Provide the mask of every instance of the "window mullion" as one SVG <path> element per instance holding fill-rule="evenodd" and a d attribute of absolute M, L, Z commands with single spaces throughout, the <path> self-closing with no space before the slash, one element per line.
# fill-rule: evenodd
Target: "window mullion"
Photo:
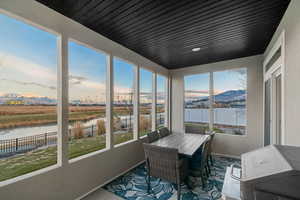
<path fill-rule="evenodd" d="M 153 73 L 152 78 L 152 100 L 153 98 L 152 105 L 152 131 L 155 131 L 156 129 L 156 105 L 157 99 L 156 95 L 157 91 L 157 77 L 156 73 Z"/>
<path fill-rule="evenodd" d="M 113 97 L 114 93 L 113 86 L 113 57 L 111 54 L 107 56 L 107 68 L 106 91 L 107 89 L 106 96 L 106 139 L 106 148 L 110 149 L 113 148 L 113 115 L 112 111 L 113 107 Z"/>
<path fill-rule="evenodd" d="M 165 127 L 168 127 L 170 131 L 170 118 L 171 120 L 170 111 L 170 90 L 171 92 L 170 85 L 171 85 L 170 81 L 170 77 L 168 75 L 166 82 L 166 95 L 165 110 Z"/>
<path fill-rule="evenodd" d="M 214 117 L 213 102 L 214 104 L 214 90 L 213 81 L 214 83 L 213 76 L 213 72 L 210 72 L 209 85 L 209 118 L 210 116 L 209 121 L 209 127 L 211 131 L 213 129 Z"/>
<path fill-rule="evenodd" d="M 140 86 L 139 84 L 140 80 L 139 66 L 136 66 L 135 69 L 134 90 L 134 109 L 134 124 L 133 137 L 135 140 L 138 139 L 139 135 L 139 107 L 140 101 L 139 103 Z"/>
<path fill-rule="evenodd" d="M 68 110 L 69 106 L 68 101 L 68 38 L 64 35 L 63 34 L 59 40 L 58 45 L 59 49 L 58 58 L 59 63 L 58 64 L 58 110 L 57 108 L 58 116 L 58 120 L 57 118 L 58 124 L 58 136 L 57 140 L 58 146 L 58 164 L 62 166 L 67 164 L 68 162 L 68 126 Z"/>

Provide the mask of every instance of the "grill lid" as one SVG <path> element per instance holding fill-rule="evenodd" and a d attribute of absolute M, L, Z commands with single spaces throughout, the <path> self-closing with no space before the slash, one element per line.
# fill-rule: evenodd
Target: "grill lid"
<path fill-rule="evenodd" d="M 242 155 L 242 180 L 247 181 L 270 176 L 280 173 L 287 172 L 293 170 L 295 166 L 298 166 L 295 170 L 300 170 L 299 165 L 292 164 L 295 162 L 300 162 L 299 155 L 296 159 L 294 155 L 296 150 L 300 156 L 300 148 L 291 147 L 274 145 L 269 146 L 265 147 Z M 292 148 L 294 153 L 287 153 L 291 151 Z M 288 154 L 289 159 L 286 158 Z"/>
<path fill-rule="evenodd" d="M 257 190 L 269 193 L 280 195 L 286 197 L 300 199 L 300 147 L 287 146 L 277 145 L 271 145 L 266 147 L 265 147 L 242 155 L 242 171 L 241 186 L 243 193 L 247 194 L 247 190 L 252 191 Z"/>

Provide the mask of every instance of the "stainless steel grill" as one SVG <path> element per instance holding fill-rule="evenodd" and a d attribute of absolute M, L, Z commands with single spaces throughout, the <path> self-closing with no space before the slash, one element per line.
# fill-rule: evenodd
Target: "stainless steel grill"
<path fill-rule="evenodd" d="M 241 198 L 243 200 L 281 200 L 300 199 L 300 147 L 285 146 L 279 145 L 272 145 L 265 147 L 242 155 L 242 166 L 240 182 Z"/>

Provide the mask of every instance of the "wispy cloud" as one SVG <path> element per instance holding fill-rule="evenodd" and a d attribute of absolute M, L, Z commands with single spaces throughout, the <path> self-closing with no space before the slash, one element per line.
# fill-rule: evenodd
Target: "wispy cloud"
<path fill-rule="evenodd" d="M 185 90 L 186 95 L 187 93 L 192 94 L 198 95 L 201 94 L 205 94 L 205 95 L 209 93 L 209 91 L 207 90 Z"/>
<path fill-rule="evenodd" d="M 0 80 L 3 81 L 7 81 L 22 85 L 31 86 L 37 86 L 39 87 L 48 89 L 52 90 L 56 90 L 56 87 L 54 86 L 49 86 L 35 82 L 29 82 L 21 81 L 13 80 L 2 78 Z"/>
<path fill-rule="evenodd" d="M 38 78 L 45 79 L 43 80 L 55 81 L 57 78 L 55 71 L 51 70 L 50 68 L 37 64 L 29 60 L 25 59 L 1 52 L 0 53 L 0 69 L 8 69 L 12 70 L 12 69 L 19 73 L 29 76 L 29 77 Z"/>
<path fill-rule="evenodd" d="M 74 85 L 80 84 L 84 81 L 89 80 L 85 77 L 81 76 L 70 75 L 69 78 L 69 82 Z"/>

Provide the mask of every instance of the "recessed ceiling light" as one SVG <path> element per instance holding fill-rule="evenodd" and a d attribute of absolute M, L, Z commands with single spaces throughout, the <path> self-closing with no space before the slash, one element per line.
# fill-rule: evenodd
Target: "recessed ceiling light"
<path fill-rule="evenodd" d="M 192 50 L 193 52 L 200 51 L 202 49 L 200 48 L 193 48 Z"/>

